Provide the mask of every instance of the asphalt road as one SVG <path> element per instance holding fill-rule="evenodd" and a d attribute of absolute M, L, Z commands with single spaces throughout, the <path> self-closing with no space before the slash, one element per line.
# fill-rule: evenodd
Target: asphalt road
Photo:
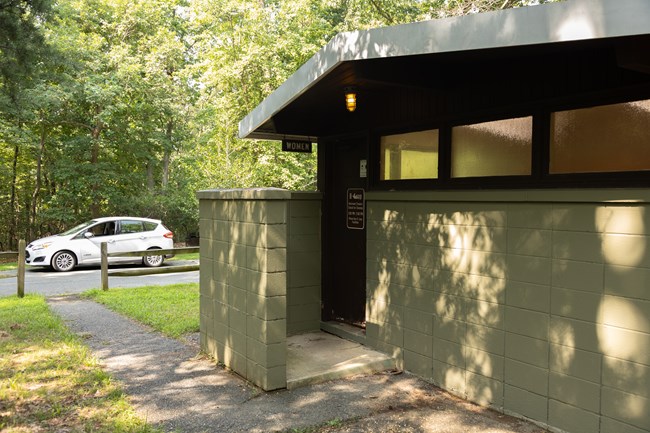
<path fill-rule="evenodd" d="M 95 288 L 100 288 L 101 284 L 100 267 L 79 268 L 69 272 L 58 272 L 38 267 L 27 267 L 25 279 L 25 293 L 37 293 L 49 296 L 80 293 Z M 165 285 L 178 283 L 199 282 L 199 271 L 125 277 L 109 277 L 109 288 L 126 287 L 135 287 L 149 285 Z M 17 291 L 16 270 L 7 272 L 0 272 L 0 297 L 15 295 Z M 119 266 L 111 266 L 109 270 L 120 269 L 141 269 L 142 265 L 138 267 L 121 265 Z M 196 264 L 198 261 L 174 261 L 172 265 L 191 264 Z M 171 266 L 167 261 L 163 266 Z"/>

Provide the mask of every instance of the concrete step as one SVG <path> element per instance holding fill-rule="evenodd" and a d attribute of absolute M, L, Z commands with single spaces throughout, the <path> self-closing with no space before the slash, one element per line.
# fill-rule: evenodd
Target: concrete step
<path fill-rule="evenodd" d="M 370 374 L 396 368 L 395 360 L 388 355 L 373 350 L 357 342 L 347 340 L 337 336 L 321 331 L 290 336 L 287 340 L 287 389 L 293 389 L 308 385 L 360 374 Z"/>

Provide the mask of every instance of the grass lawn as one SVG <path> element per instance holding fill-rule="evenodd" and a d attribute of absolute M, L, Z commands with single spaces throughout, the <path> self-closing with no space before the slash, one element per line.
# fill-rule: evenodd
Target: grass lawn
<path fill-rule="evenodd" d="M 29 294 L 24 298 L 10 297 L 0 298 L 0 432 L 17 433 L 41 431 L 60 432 L 85 432 L 146 433 L 159 432 L 137 416 L 128 403 L 119 386 L 99 366 L 79 337 L 70 333 L 60 319 L 51 313 L 43 297 Z"/>
<path fill-rule="evenodd" d="M 14 270 L 17 269 L 17 263 L 15 262 L 11 263 L 0 263 L 0 271 Z"/>
<path fill-rule="evenodd" d="M 82 295 L 105 305 L 111 309 L 141 322 L 173 338 L 177 338 L 184 334 L 199 331 L 199 283 L 179 284 L 164 286 L 151 286 L 123 289 L 111 289 L 109 291 L 93 290 Z"/>
<path fill-rule="evenodd" d="M 182 254 L 178 254 L 173 257 L 169 259 L 167 259 L 168 261 L 183 260 L 199 260 L 200 254 L 198 253 L 186 253 Z"/>

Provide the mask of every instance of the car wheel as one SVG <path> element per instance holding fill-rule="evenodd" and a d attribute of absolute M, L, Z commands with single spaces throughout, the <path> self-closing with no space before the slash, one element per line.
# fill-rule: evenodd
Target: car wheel
<path fill-rule="evenodd" d="M 164 256 L 160 255 L 157 255 L 153 256 L 147 256 L 143 257 L 143 264 L 148 267 L 157 267 L 162 265 L 164 261 Z"/>
<path fill-rule="evenodd" d="M 75 267 L 76 263 L 76 258 L 74 254 L 68 251 L 58 251 L 53 257 L 51 261 L 51 265 L 54 270 L 60 272 L 66 272 L 71 270 Z"/>

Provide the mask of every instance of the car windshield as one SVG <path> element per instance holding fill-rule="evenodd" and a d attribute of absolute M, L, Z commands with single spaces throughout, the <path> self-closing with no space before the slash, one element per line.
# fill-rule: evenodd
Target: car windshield
<path fill-rule="evenodd" d="M 64 236 L 71 235 L 80 231 L 83 229 L 88 227 L 97 222 L 96 220 L 91 220 L 86 222 L 85 222 L 74 227 L 64 232 L 59 234 L 59 236 Z"/>

